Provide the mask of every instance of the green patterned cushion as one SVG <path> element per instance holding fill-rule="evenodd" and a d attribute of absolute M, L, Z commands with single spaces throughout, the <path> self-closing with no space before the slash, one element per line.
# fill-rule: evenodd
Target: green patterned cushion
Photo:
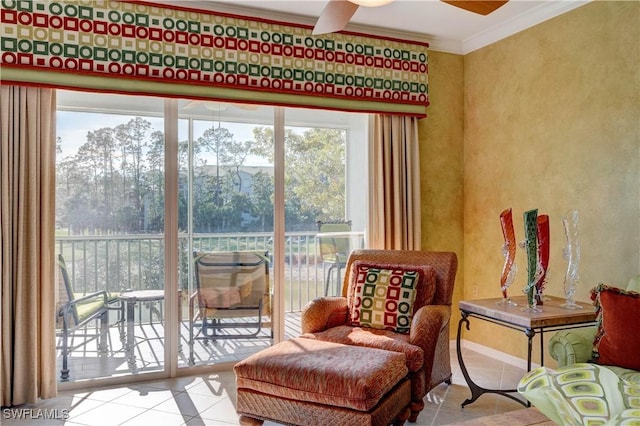
<path fill-rule="evenodd" d="M 518 391 L 551 420 L 558 424 L 593 426 L 600 425 L 640 425 L 640 385 L 625 381 L 605 367 L 594 364 L 578 363 L 553 371 L 543 367 L 531 371 L 522 378 L 518 386 Z"/>
<path fill-rule="evenodd" d="M 351 307 L 351 325 L 358 326 L 385 329 L 401 333 L 409 333 L 413 312 L 413 307 L 416 296 L 418 284 L 421 279 L 422 272 L 418 266 L 412 266 L 390 265 L 383 267 L 357 260 L 352 266 L 352 275 L 353 303 Z"/>
<path fill-rule="evenodd" d="M 78 324 L 82 322 L 93 315 L 98 311 L 102 309 L 106 306 L 103 295 L 100 295 L 95 297 L 79 302 L 75 305 L 78 319 Z M 84 295 L 78 295 L 76 297 L 81 297 Z"/>

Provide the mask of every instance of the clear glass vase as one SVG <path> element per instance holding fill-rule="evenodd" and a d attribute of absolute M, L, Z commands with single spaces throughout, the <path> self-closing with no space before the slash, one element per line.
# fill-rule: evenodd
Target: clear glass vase
<path fill-rule="evenodd" d="M 575 297 L 576 288 L 579 283 L 579 276 L 578 269 L 580 258 L 580 248 L 578 234 L 578 210 L 573 210 L 568 212 L 562 217 L 562 221 L 566 239 L 566 245 L 563 251 L 563 256 L 567 261 L 567 269 L 564 281 L 564 289 L 566 301 L 561 307 L 568 309 L 582 309 L 581 305 L 575 303 Z"/>

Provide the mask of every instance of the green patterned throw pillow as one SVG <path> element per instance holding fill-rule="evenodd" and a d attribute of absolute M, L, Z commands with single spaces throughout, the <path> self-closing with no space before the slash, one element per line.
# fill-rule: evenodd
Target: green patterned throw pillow
<path fill-rule="evenodd" d="M 420 267 L 397 266 L 385 268 L 357 261 L 352 266 L 353 301 L 351 311 L 351 325 L 390 330 L 401 333 L 409 333 L 417 290 L 421 277 Z"/>
<path fill-rule="evenodd" d="M 620 378 L 608 368 L 594 364 L 580 363 L 567 366 L 554 371 L 543 367 L 532 370 L 523 377 L 518 386 L 518 391 L 551 420 L 557 424 L 593 426 L 600 425 L 631 425 L 640 426 L 640 385 L 632 383 Z"/>

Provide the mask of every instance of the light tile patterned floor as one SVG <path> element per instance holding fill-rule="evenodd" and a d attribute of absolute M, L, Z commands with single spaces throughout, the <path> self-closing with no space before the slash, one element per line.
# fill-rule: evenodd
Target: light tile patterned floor
<path fill-rule="evenodd" d="M 11 408 L 14 412 L 33 417 L 39 416 L 69 417 L 65 420 L 39 419 L 11 419 L 11 413 L 3 410 L 1 423 L 8 426 L 17 425 L 23 426 L 74 425 L 104 426 L 117 425 L 160 425 L 164 426 L 185 425 L 203 425 L 219 426 L 239 424 L 234 406 L 236 393 L 234 375 L 231 371 L 147 382 L 119 387 L 85 389 L 78 391 L 62 391 L 57 398 L 33 405 Z M 441 384 L 425 397 L 426 406 L 415 425 L 442 425 L 523 408 L 520 404 L 495 394 L 485 394 L 472 404 L 463 409 L 459 406 L 470 395 L 452 350 L 452 369 L 454 373 L 452 385 Z M 472 377 L 478 384 L 488 387 L 514 388 L 524 371 L 513 366 L 464 348 L 463 357 Z"/>
<path fill-rule="evenodd" d="M 136 321 L 134 328 L 135 344 L 135 368 L 131 368 L 125 346 L 125 341 L 121 338 L 119 328 L 111 325 L 107 337 L 108 351 L 101 355 L 98 351 L 98 341 L 94 338 L 89 340 L 81 333 L 69 337 L 69 345 L 73 348 L 68 359 L 68 367 L 70 371 L 69 382 L 90 380 L 96 378 L 120 377 L 127 375 L 162 371 L 164 367 L 164 353 L 165 347 L 163 323 L 158 321 L 150 323 Z M 194 339 L 193 352 L 195 365 L 209 365 L 239 361 L 271 345 L 270 328 L 263 328 L 257 338 L 244 339 L 219 339 L 214 343 L 200 339 Z M 190 350 L 189 345 L 189 324 L 185 320 L 181 325 L 178 367 L 188 367 Z M 285 337 L 294 337 L 300 335 L 300 313 L 287 313 L 285 325 Z M 255 332 L 257 328 L 236 327 L 224 330 L 220 334 L 250 334 Z M 58 337 L 57 369 L 59 374 L 62 367 L 61 338 Z M 85 332 L 93 337 L 96 333 L 95 328 L 91 328 Z M 241 319 L 243 321 L 257 321 L 257 318 Z M 233 319 L 229 321 L 237 322 L 239 320 Z"/>

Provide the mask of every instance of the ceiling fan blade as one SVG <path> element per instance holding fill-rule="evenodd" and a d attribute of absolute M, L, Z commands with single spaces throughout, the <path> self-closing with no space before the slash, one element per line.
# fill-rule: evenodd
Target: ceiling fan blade
<path fill-rule="evenodd" d="M 463 9 L 471 12 L 483 15 L 487 15 L 494 11 L 508 2 L 509 1 L 492 1 L 474 0 L 468 1 L 446 0 L 440 0 L 446 3 Z"/>
<path fill-rule="evenodd" d="M 344 29 L 347 24 L 358 8 L 360 6 L 347 0 L 330 0 L 323 10 L 316 23 L 312 33 L 313 35 L 317 35 L 336 32 Z"/>

